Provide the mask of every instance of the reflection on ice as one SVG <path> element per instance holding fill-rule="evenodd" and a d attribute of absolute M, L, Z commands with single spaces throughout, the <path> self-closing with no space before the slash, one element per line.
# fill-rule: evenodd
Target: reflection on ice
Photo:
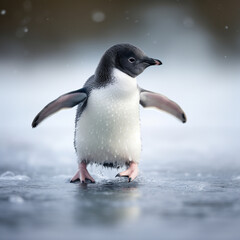
<path fill-rule="evenodd" d="M 113 225 L 122 223 L 127 224 L 130 220 L 130 222 L 138 219 L 140 215 L 140 207 L 138 201 L 141 196 L 138 190 L 138 184 L 136 183 L 130 184 L 126 182 L 124 183 L 117 180 L 111 181 L 102 181 L 98 183 L 94 184 L 81 184 L 77 185 L 76 199 L 80 199 L 76 203 L 76 209 L 80 209 L 74 215 L 76 220 L 81 224 Z"/>

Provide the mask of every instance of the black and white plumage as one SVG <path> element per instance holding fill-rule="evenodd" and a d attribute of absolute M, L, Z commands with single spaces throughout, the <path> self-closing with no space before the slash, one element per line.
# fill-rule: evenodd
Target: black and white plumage
<path fill-rule="evenodd" d="M 152 65 L 159 65 L 163 64 L 159 60 L 147 57 L 141 50 L 129 44 L 118 44 L 107 50 L 101 59 L 94 75 L 87 80 L 83 88 L 63 95 L 58 98 L 46 106 L 33 120 L 32 127 L 36 127 L 41 121 L 50 115 L 63 108 L 69 108 L 78 105 L 75 124 L 75 132 L 74 141 L 79 164 L 82 161 L 116 167 L 132 162 L 138 163 L 140 159 L 141 147 L 139 112 L 139 103 L 144 107 L 155 107 L 165 111 L 175 116 L 183 122 L 186 122 L 186 116 L 182 109 L 174 102 L 162 95 L 146 90 L 140 88 L 137 83 L 136 77 L 148 67 Z"/>

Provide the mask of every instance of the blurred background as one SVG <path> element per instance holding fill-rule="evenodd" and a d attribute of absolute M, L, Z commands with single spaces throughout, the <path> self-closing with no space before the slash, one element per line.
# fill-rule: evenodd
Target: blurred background
<path fill-rule="evenodd" d="M 122 225 L 122 231 L 130 231 L 130 227 L 143 226 L 145 217 L 150 222 L 140 229 L 139 238 L 146 238 L 148 230 L 152 232 L 152 237 L 157 237 L 159 233 L 159 225 L 165 239 L 173 239 L 175 235 L 180 239 L 208 239 L 228 236 L 228 239 L 239 239 L 237 228 L 239 224 L 240 208 L 239 196 L 240 164 L 239 154 L 240 140 L 240 113 L 239 109 L 240 93 L 240 2 L 236 0 L 152 0 L 148 1 L 102 0 L 79 1 L 75 0 L 18 0 L 12 1 L 0 0 L 0 109 L 1 115 L 0 134 L 0 179 L 2 195 L 0 199 L 3 213 L 0 218 L 1 230 L 9 238 L 17 235 L 24 240 L 34 231 L 39 231 L 39 223 L 47 237 L 67 237 L 63 234 L 58 235 L 51 229 L 59 229 L 63 226 L 68 226 L 67 234 L 77 234 L 77 228 L 83 231 L 86 221 L 96 227 L 98 238 L 105 237 L 102 229 L 109 229 L 110 222 L 117 219 L 121 222 L 128 222 L 130 214 L 135 216 L 128 227 Z M 132 188 L 121 182 L 112 182 L 117 171 L 91 167 L 100 185 L 82 190 L 78 185 L 70 185 L 66 183 L 76 169 L 76 158 L 73 146 L 74 118 L 76 109 L 62 111 L 43 122 L 37 129 L 31 129 L 31 123 L 34 117 L 46 104 L 64 93 L 81 88 L 87 78 L 93 74 L 101 57 L 106 50 L 116 43 L 130 43 L 142 49 L 148 56 L 158 58 L 163 62 L 163 66 L 150 68 L 138 77 L 138 83 L 143 88 L 162 93 L 179 104 L 187 114 L 188 122 L 183 125 L 170 115 L 158 111 L 141 109 L 141 119 L 143 148 L 141 168 L 142 173 L 137 182 Z M 75 219 L 64 206 L 70 201 L 72 212 L 81 212 L 85 217 Z M 86 210 L 86 206 L 78 203 L 78 197 L 85 198 L 90 205 L 91 215 Z M 126 214 L 120 214 L 112 204 L 113 199 L 121 199 L 117 206 Z M 34 214 L 35 205 L 41 204 L 39 219 Z M 182 220 L 188 222 L 193 230 L 185 230 Z M 125 208 L 130 197 L 132 203 L 130 210 Z M 151 196 L 157 193 L 157 201 L 153 201 Z M 104 228 L 99 227 L 99 223 L 106 223 Z M 60 202 L 58 206 L 53 207 L 56 200 Z M 149 202 L 149 207 L 145 203 L 145 196 Z M 193 200 L 189 204 L 185 204 L 189 198 Z M 204 235 L 207 227 L 210 235 Z M 97 195 L 101 200 L 94 202 Z M 90 233 L 84 229 L 85 236 Z M 41 195 L 36 189 L 41 189 Z M 173 227 L 177 232 L 171 232 Z"/>

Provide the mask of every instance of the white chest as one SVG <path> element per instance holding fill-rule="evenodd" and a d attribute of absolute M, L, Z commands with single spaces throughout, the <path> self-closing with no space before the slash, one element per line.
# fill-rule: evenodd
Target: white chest
<path fill-rule="evenodd" d="M 136 80 L 135 79 L 116 69 L 113 72 L 114 83 L 103 88 L 94 90 L 93 89 L 88 99 L 87 106 L 78 121 L 76 132 L 76 145 L 78 157 L 78 161 L 86 160 L 87 162 L 106 163 L 113 163 L 117 165 L 122 165 L 128 161 L 139 161 L 141 149 L 139 114 L 139 93 Z"/>

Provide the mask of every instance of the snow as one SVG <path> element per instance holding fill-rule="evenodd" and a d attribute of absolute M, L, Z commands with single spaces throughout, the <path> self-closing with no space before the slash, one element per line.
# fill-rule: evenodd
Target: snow
<path fill-rule="evenodd" d="M 5 15 L 6 14 L 6 10 L 4 9 L 1 10 L 1 15 Z"/>
<path fill-rule="evenodd" d="M 23 30 L 26 34 L 29 30 L 28 27 L 24 27 Z"/>
<path fill-rule="evenodd" d="M 100 11 L 96 11 L 92 13 L 91 17 L 94 22 L 99 23 L 104 21 L 106 17 L 104 12 Z"/>

